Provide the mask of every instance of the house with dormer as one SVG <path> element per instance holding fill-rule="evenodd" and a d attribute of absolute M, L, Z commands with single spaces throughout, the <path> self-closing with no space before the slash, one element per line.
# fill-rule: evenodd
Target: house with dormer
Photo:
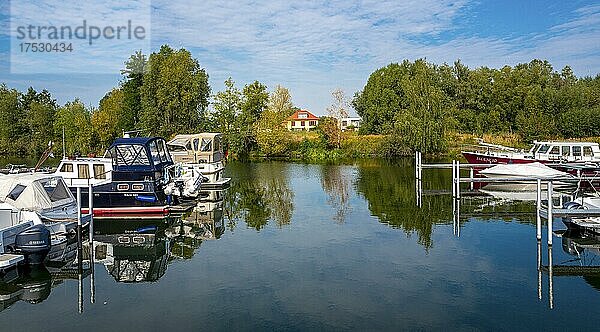
<path fill-rule="evenodd" d="M 291 131 L 294 130 L 298 131 L 301 130 L 309 130 L 313 129 L 318 125 L 319 117 L 318 117 L 306 110 L 297 110 L 287 119 L 286 124 L 287 129 Z"/>

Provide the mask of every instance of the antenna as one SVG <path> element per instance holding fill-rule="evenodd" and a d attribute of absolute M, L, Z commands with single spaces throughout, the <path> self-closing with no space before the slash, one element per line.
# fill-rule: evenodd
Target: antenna
<path fill-rule="evenodd" d="M 65 128 L 63 125 L 62 130 L 62 141 L 63 155 L 63 159 L 67 158 L 66 157 L 66 153 L 65 140 Z"/>

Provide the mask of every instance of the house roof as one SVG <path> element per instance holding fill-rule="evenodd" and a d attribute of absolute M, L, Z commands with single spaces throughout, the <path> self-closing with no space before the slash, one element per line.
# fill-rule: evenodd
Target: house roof
<path fill-rule="evenodd" d="M 289 117 L 288 116 L 288 120 L 319 120 L 319 117 L 318 117 L 306 110 L 299 110 L 295 112 Z M 308 117 L 304 118 L 299 118 L 299 114 L 301 114 L 302 113 L 306 113 Z"/>

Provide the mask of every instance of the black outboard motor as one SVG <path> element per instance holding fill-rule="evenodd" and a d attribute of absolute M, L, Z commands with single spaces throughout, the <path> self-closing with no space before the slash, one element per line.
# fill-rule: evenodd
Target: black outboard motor
<path fill-rule="evenodd" d="M 37 225 L 33 225 L 22 232 L 16 235 L 15 242 L 15 252 L 25 256 L 25 262 L 28 264 L 42 264 L 51 247 L 50 232 L 44 225 L 39 224 Z"/>

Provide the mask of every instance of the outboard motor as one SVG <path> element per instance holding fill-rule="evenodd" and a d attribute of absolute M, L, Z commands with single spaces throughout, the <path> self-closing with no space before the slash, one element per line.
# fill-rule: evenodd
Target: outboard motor
<path fill-rule="evenodd" d="M 50 232 L 44 225 L 39 224 L 37 225 L 33 225 L 15 236 L 15 252 L 24 255 L 26 263 L 31 264 L 42 264 L 51 247 Z"/>

